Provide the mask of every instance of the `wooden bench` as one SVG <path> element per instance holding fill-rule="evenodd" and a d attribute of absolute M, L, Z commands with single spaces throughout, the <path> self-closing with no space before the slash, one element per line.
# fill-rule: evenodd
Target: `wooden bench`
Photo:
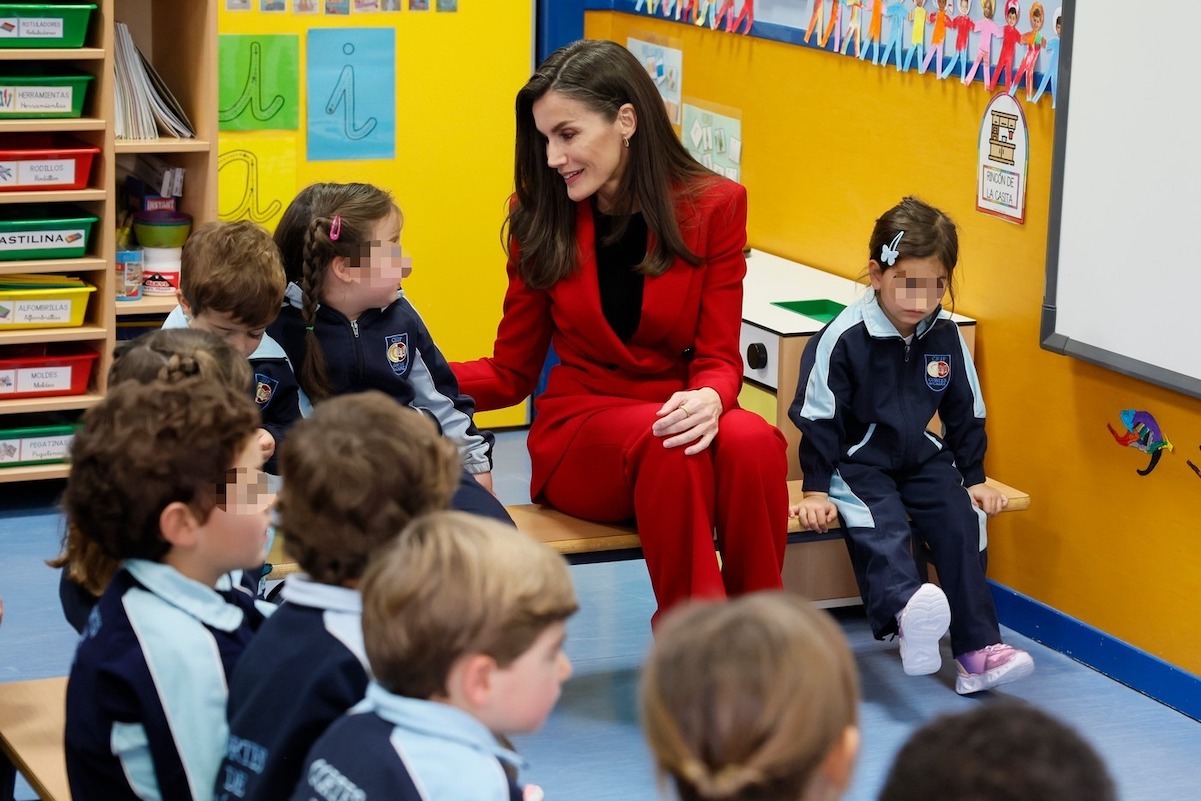
<path fill-rule="evenodd" d="M 641 558 L 642 554 L 637 532 L 632 524 L 608 524 L 586 521 L 538 504 L 519 504 L 505 507 L 519 529 L 554 548 L 573 564 L 581 564 Z M 841 522 L 836 518 L 827 534 L 801 530 L 797 521 L 790 518 L 784 573 L 785 586 L 825 606 L 859 603 L 857 587 L 840 530 Z M 273 567 L 268 579 L 282 578 L 298 569 L 283 555 L 281 537 L 277 537 L 269 560 Z M 1005 511 L 1024 511 L 1030 504 L 1029 495 L 989 478 L 988 483 L 1007 497 L 1009 501 Z M 795 504 L 801 497 L 801 480 L 789 481 L 790 502 Z"/>
<path fill-rule="evenodd" d="M 0 684 L 0 744 L 5 754 L 43 801 L 69 801 L 70 795 L 65 763 L 64 748 L 66 677 L 53 678 Z"/>

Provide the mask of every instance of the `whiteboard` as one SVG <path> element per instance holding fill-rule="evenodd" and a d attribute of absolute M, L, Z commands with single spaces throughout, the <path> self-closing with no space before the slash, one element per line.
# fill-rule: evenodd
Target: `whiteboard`
<path fill-rule="evenodd" d="M 1191 33 L 1201 29 L 1201 2 L 1172 3 L 1169 15 L 1159 5 L 1132 6 L 1127 0 L 1065 0 L 1049 223 L 1046 280 L 1041 326 L 1042 346 L 1201 398 L 1201 110 L 1196 79 L 1197 52 Z"/>

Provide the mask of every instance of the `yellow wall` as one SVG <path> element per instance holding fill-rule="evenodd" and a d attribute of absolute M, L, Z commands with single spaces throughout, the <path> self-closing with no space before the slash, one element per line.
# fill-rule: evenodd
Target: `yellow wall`
<path fill-rule="evenodd" d="M 500 231 L 512 185 L 513 99 L 532 71 L 532 11 L 530 3 L 469 2 L 456 13 L 414 12 L 352 14 L 348 17 L 220 11 L 219 29 L 222 34 L 295 34 L 300 37 L 300 131 L 236 132 L 231 136 L 259 141 L 265 158 L 289 141 L 296 151 L 294 184 L 283 205 L 303 186 L 316 181 L 367 181 L 392 191 L 406 216 L 401 243 L 414 260 L 414 272 L 405 286 L 448 360 L 462 360 L 490 353 L 506 281 Z M 395 160 L 305 162 L 305 33 L 309 27 L 381 27 L 391 24 L 396 28 L 396 100 L 397 144 Z M 478 415 L 481 426 L 524 424 L 525 408 L 510 411 Z"/>
<path fill-rule="evenodd" d="M 905 194 L 916 194 L 949 212 L 961 227 L 958 310 L 979 320 L 976 354 L 989 414 L 988 473 L 1031 494 L 1031 512 L 998 517 L 991 525 L 990 574 L 996 580 L 1193 673 L 1201 673 L 1201 617 L 1194 612 L 1201 593 L 1201 535 L 1195 518 L 1201 483 L 1184 462 L 1201 456 L 1201 405 L 1195 400 L 1039 348 L 1039 315 L 1043 292 L 1053 128 L 1051 103 L 1024 104 L 1031 143 L 1026 225 L 1014 225 L 974 211 L 976 140 L 988 95 L 978 83 L 972 87 L 803 48 L 610 11 L 586 14 L 586 36 L 625 42 L 627 37 L 670 36 L 683 40 L 683 94 L 741 109 L 743 140 L 742 181 L 750 190 L 749 240 L 753 247 L 853 278 L 865 270 L 867 240 L 875 217 Z M 1119 426 L 1118 411 L 1136 406 L 1153 412 L 1176 447 L 1148 478 L 1136 475 L 1148 456 L 1116 444 L 1106 430 L 1106 421 Z M 1148 303 L 1132 273 L 1131 302 Z"/>

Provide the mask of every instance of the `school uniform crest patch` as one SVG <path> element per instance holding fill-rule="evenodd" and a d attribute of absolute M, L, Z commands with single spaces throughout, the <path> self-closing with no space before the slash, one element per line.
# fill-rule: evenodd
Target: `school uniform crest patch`
<path fill-rule="evenodd" d="M 260 409 L 265 409 L 270 403 L 279 384 L 278 380 L 260 373 L 255 373 L 255 385 L 254 400 Z"/>
<path fill-rule="evenodd" d="M 407 341 L 408 337 L 407 333 L 390 335 L 385 337 L 387 357 L 394 374 L 398 376 L 403 376 L 409 368 L 409 358 Z"/>
<path fill-rule="evenodd" d="M 928 387 L 935 392 L 940 392 L 946 389 L 950 381 L 950 354 L 927 354 L 925 357 L 926 361 L 925 380 Z"/>

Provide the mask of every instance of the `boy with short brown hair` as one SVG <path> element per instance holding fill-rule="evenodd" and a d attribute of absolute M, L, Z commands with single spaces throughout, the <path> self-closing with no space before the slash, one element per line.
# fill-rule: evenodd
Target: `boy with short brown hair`
<path fill-rule="evenodd" d="M 183 248 L 177 308 L 166 319 L 163 328 L 191 327 L 215 333 L 241 352 L 250 362 L 254 373 L 253 398 L 263 418 L 258 438 L 270 473 L 278 473 L 276 453 L 289 427 L 301 418 L 300 390 L 285 352 L 264 330 L 276 319 L 284 299 L 286 280 L 279 251 L 269 233 L 254 222 L 246 220 L 233 222 L 217 221 L 203 224 L 188 237 Z"/>
<path fill-rule="evenodd" d="M 84 427 L 75 435 L 64 505 L 69 519 L 88 520 L 87 532 L 111 558 L 123 561 L 86 624 L 70 672 L 66 703 L 66 764 L 72 797 L 78 800 L 158 797 L 184 800 L 208 797 L 226 744 L 225 704 L 228 676 L 266 613 L 237 590 L 217 591 L 213 585 L 229 571 L 261 564 L 266 546 L 269 505 L 255 433 L 259 415 L 240 391 L 199 376 L 169 384 L 126 382 L 110 389 L 104 400 L 84 415 Z"/>
<path fill-rule="evenodd" d="M 336 718 L 363 698 L 370 677 L 362 637 L 359 583 L 372 555 L 394 539 L 416 515 L 447 508 L 460 478 L 459 453 L 424 414 L 402 406 L 379 391 L 330 398 L 315 409 L 312 416 L 297 423 L 280 455 L 284 481 L 276 504 L 286 553 L 298 562 L 304 573 L 288 577 L 283 590 L 284 603 L 255 639 L 231 681 L 228 708 L 230 741 L 214 792 L 216 801 L 288 799 L 300 778 L 305 756 L 315 740 Z"/>
<path fill-rule="evenodd" d="M 458 512 L 437 512 L 415 520 L 369 567 L 363 581 L 363 636 L 374 677 L 363 703 L 334 723 L 312 748 L 292 801 L 302 801 L 335 784 L 346 797 L 385 797 L 406 801 L 444 798 L 507 801 L 522 794 L 513 777 L 522 760 L 497 738 L 537 730 L 549 714 L 572 667 L 562 650 L 566 619 L 578 609 L 567 564 L 554 550 L 499 522 Z"/>

